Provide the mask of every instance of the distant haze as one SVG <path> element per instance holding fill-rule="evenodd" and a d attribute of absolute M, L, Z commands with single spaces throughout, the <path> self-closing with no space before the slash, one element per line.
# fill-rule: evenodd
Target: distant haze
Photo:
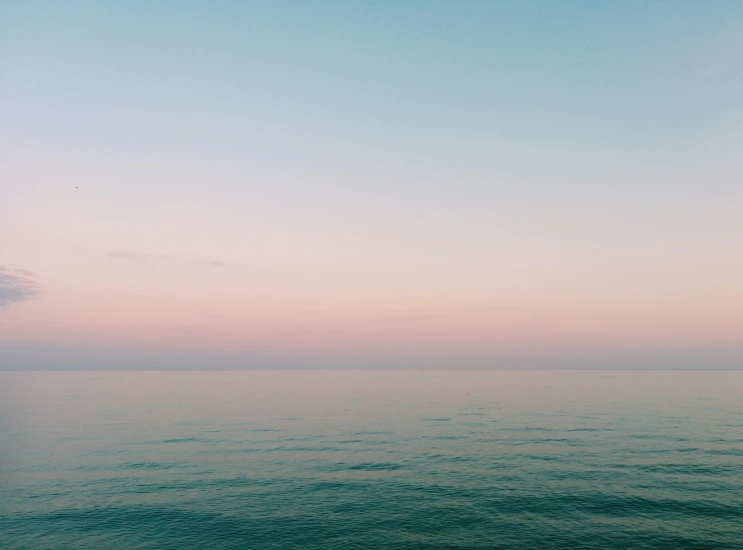
<path fill-rule="evenodd" d="M 317 368 L 743 368 L 743 2 L 528 2 L 390 1 L 364 2 L 9 2 L 0 4 L 0 369 Z"/>

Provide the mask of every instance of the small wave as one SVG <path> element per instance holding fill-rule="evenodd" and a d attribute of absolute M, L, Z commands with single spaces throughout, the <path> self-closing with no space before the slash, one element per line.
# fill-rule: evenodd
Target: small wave
<path fill-rule="evenodd" d="M 129 463 L 122 463 L 110 469 L 115 470 L 166 470 L 178 468 L 181 466 L 176 463 L 147 462 L 131 462 Z"/>
<path fill-rule="evenodd" d="M 651 473 L 669 474 L 676 475 L 708 476 L 735 475 L 740 473 L 741 468 L 738 466 L 720 464 L 714 465 L 660 463 L 658 464 L 618 464 L 614 466 L 615 468 L 635 470 Z"/>
<path fill-rule="evenodd" d="M 469 436 L 459 435 L 432 435 L 430 436 L 421 436 L 419 439 L 444 441 L 469 439 Z"/>
<path fill-rule="evenodd" d="M 348 470 L 361 471 L 393 471 L 402 469 L 404 467 L 402 465 L 394 463 L 389 463 L 382 462 L 378 463 L 365 463 L 355 464 L 344 468 Z"/>
<path fill-rule="evenodd" d="M 166 444 L 177 443 L 204 442 L 208 440 L 196 437 L 181 437 L 179 438 L 173 438 L 156 441 L 155 443 L 162 443 Z"/>
<path fill-rule="evenodd" d="M 743 449 L 733 448 L 728 449 L 711 449 L 702 451 L 703 453 L 711 455 L 724 456 L 743 456 Z"/>

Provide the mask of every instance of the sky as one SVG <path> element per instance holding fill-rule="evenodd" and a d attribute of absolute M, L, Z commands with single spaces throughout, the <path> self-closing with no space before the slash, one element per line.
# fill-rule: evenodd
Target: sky
<path fill-rule="evenodd" d="M 448 1 L 34 2 L 0 2 L 0 369 L 464 368 L 743 368 L 743 2 Z"/>

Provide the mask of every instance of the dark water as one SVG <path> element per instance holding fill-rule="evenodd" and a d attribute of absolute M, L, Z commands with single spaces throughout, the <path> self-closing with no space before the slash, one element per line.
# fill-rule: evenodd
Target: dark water
<path fill-rule="evenodd" d="M 100 549 L 239 549 L 486 549 L 743 549 L 743 372 L 533 372 L 383 372 L 277 372 L 77 373 L 0 373 L 0 549 Z"/>

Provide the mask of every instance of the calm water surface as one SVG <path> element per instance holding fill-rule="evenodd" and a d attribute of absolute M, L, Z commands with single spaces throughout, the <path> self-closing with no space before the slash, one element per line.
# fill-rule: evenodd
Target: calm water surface
<path fill-rule="evenodd" d="M 0 549 L 30 549 L 358 549 L 743 549 L 743 372 L 458 371 L 255 371 L 251 372 L 136 372 L 0 373 Z"/>

